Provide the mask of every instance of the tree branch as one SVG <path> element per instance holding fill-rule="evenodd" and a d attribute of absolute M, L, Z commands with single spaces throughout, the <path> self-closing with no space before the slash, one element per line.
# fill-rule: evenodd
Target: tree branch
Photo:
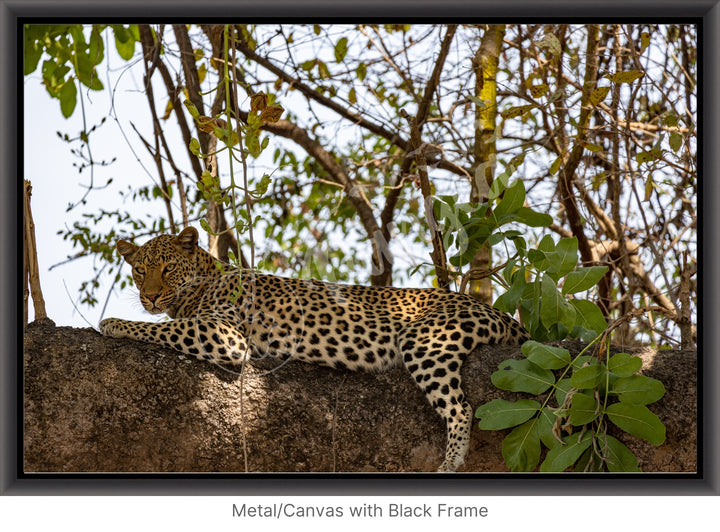
<path fill-rule="evenodd" d="M 590 97 L 595 87 L 597 74 L 598 25 L 589 25 L 587 39 L 585 76 L 581 101 L 582 106 L 575 145 L 566 157 L 560 171 L 560 198 L 566 210 L 569 224 L 573 234 L 578 240 L 578 246 L 582 261 L 587 262 L 592 261 L 592 252 L 586 236 L 583 229 L 582 218 L 579 212 L 574 195 L 573 186 L 573 180 L 575 176 L 575 172 L 581 160 L 584 148 L 583 143 L 587 135 L 587 129 L 591 112 Z"/>

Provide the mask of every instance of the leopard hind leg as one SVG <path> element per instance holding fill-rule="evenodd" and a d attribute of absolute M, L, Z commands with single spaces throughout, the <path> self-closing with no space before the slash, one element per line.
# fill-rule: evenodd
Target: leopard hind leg
<path fill-rule="evenodd" d="M 446 423 L 447 439 L 445 458 L 437 471 L 442 472 L 455 472 L 463 463 L 469 447 L 471 427 L 473 417 L 471 406 L 465 399 L 461 386 L 460 369 L 466 355 L 459 352 L 449 352 L 431 342 L 419 341 L 410 331 L 401 347 L 404 363 L 418 386 L 424 393 L 428 401 Z"/>

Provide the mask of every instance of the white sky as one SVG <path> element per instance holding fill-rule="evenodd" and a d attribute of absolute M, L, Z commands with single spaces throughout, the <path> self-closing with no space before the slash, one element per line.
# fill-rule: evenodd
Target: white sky
<path fill-rule="evenodd" d="M 90 171 L 86 167 L 80 175 L 74 165 L 80 160 L 69 152 L 71 147 L 57 136 L 57 130 L 74 138 L 83 128 L 82 110 L 79 99 L 74 114 L 66 120 L 60 112 L 59 101 L 50 97 L 41 83 L 40 67 L 24 80 L 24 178 L 31 181 L 33 189 L 31 201 L 37 243 L 40 278 L 48 316 L 58 325 L 70 325 L 78 327 L 97 326 L 108 287 L 102 287 L 96 294 L 101 303 L 91 308 L 85 305 L 77 307 L 82 315 L 73 308 L 73 301 L 77 301 L 80 284 L 94 276 L 92 258 L 83 258 L 49 269 L 80 251 L 56 232 L 80 220 L 83 212 L 94 212 L 103 206 L 110 210 L 119 206 L 120 197 L 118 193 L 129 185 L 135 188 L 149 184 L 151 179 L 133 154 L 110 115 L 111 107 L 108 91 L 90 92 L 83 88 L 86 121 L 88 129 L 107 115 L 107 122 L 90 136 L 94 160 L 110 160 L 116 156 L 116 162 L 107 167 L 97 166 L 94 171 L 95 185 L 104 185 L 110 177 L 115 178 L 113 184 L 105 190 L 92 191 L 85 206 L 79 206 L 68 213 L 67 206 L 78 201 L 87 192 L 83 185 L 90 183 Z M 136 88 L 141 81 L 133 79 L 131 71 L 121 77 L 117 88 L 116 115 L 122 119 L 122 127 L 151 173 L 155 167 L 129 124 L 134 123 L 146 139 L 152 138 L 149 131 L 143 131 L 149 124 L 147 117 L 149 111 L 146 97 Z M 111 299 L 104 315 L 132 319 L 147 319 L 149 315 L 142 312 L 135 292 L 127 289 Z M 112 50 L 107 50 L 112 65 L 119 66 L 121 61 Z M 151 204 L 137 205 L 137 213 L 143 213 Z M 28 320 L 33 321 L 34 313 L 31 301 Z M 133 208 L 131 204 L 122 207 Z"/>

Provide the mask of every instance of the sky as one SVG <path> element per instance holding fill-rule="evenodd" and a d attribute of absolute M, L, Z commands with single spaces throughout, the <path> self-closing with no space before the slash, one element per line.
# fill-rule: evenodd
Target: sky
<path fill-rule="evenodd" d="M 105 184 L 109 178 L 114 178 L 113 184 L 102 190 L 93 190 L 87 199 L 88 204 L 66 212 L 68 205 L 82 199 L 91 176 L 87 168 L 80 174 L 74 165 L 80 160 L 71 153 L 71 146 L 58 137 L 57 131 L 75 138 L 84 128 L 80 100 L 71 118 L 65 119 L 61 114 L 59 101 L 50 97 L 41 82 L 39 69 L 24 80 L 24 147 L 24 178 L 32 182 L 31 205 L 35 230 L 41 283 L 47 314 L 56 324 L 78 327 L 97 326 L 101 318 L 102 307 L 109 287 L 102 287 L 98 292 L 99 304 L 94 307 L 83 305 L 74 308 L 80 285 L 93 277 L 93 258 L 83 258 L 61 264 L 80 250 L 56 233 L 82 218 L 82 212 L 93 212 L 102 206 L 117 207 L 120 200 L 119 191 L 130 185 L 134 188 L 147 185 L 151 179 L 145 168 L 152 172 L 154 165 L 129 124 L 134 123 L 147 139 L 151 133 L 141 129 L 147 124 L 148 103 L 139 86 L 140 82 L 131 70 L 120 76 L 116 93 L 122 96 L 111 102 L 108 91 L 83 91 L 87 128 L 107 117 L 107 123 L 92 133 L 91 144 L 94 160 L 110 160 L 115 156 L 117 161 L 106 167 L 95 167 L 93 179 L 96 185 Z M 147 320 L 149 315 L 144 313 L 133 290 L 128 289 L 110 298 L 104 316 Z M 122 65 L 112 49 L 108 53 L 111 69 Z M 123 129 L 137 156 L 123 138 L 119 125 Z M 33 320 L 35 312 L 30 301 L 28 319 Z M 149 204 L 138 206 L 138 213 L 143 213 Z M 112 114 L 122 118 L 115 124 Z"/>

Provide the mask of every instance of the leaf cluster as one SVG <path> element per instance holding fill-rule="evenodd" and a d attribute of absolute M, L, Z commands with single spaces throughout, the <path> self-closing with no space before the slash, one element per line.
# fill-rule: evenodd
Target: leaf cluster
<path fill-rule="evenodd" d="M 101 34 L 108 25 L 94 25 L 89 28 L 89 35 L 86 35 L 86 27 L 82 25 L 41 25 L 29 24 L 24 26 L 24 75 L 28 75 L 35 71 L 43 55 L 47 57 L 41 68 L 43 82 L 50 96 L 59 100 L 62 114 L 66 119 L 72 115 L 77 103 L 78 81 L 92 90 L 99 91 L 105 89 L 99 77 L 96 68 L 104 59 L 104 44 Z M 117 52 L 125 60 L 131 59 L 135 51 L 135 44 L 139 39 L 138 25 L 111 25 Z"/>
<path fill-rule="evenodd" d="M 534 471 L 539 465 L 540 472 L 581 471 L 639 472 L 637 458 L 623 442 L 608 433 L 608 423 L 631 435 L 660 446 L 665 440 L 665 428 L 659 418 L 646 407 L 663 396 L 666 390 L 660 381 L 638 374 L 642 363 L 640 358 L 622 352 L 611 356 L 606 363 L 582 353 L 572 359 L 568 350 L 530 341 L 522 346 L 523 360 L 504 360 L 490 379 L 499 389 L 536 395 L 545 394 L 541 400 L 527 399 L 512 401 L 497 399 L 483 405 L 476 410 L 480 428 L 486 430 L 512 429 L 502 442 L 502 454 L 510 471 Z M 548 449 L 541 464 L 542 448 Z"/>
<path fill-rule="evenodd" d="M 444 196 L 435 200 L 435 213 L 442 226 L 445 245 L 453 247 L 459 251 L 449 259 L 452 266 L 461 268 L 471 260 L 482 245 L 497 246 L 503 243 L 509 258 L 502 272 L 502 278 L 507 290 L 498 297 L 493 306 L 512 315 L 518 308 L 524 324 L 534 338 L 539 341 L 563 339 L 569 336 L 591 341 L 608 327 L 601 311 L 594 302 L 576 297 L 578 293 L 592 289 L 609 270 L 606 266 L 578 267 L 578 240 L 574 237 L 561 239 L 556 243 L 550 235 L 543 237 L 535 248 L 530 249 L 524 232 L 518 229 L 503 227 L 509 224 L 531 227 L 550 226 L 552 217 L 524 206 L 526 193 L 523 181 L 517 180 L 506 187 L 508 177 L 505 173 L 493 182 L 488 201 L 480 204 L 456 203 L 456 197 Z M 514 248 L 514 253 L 510 253 L 510 242 Z"/>

